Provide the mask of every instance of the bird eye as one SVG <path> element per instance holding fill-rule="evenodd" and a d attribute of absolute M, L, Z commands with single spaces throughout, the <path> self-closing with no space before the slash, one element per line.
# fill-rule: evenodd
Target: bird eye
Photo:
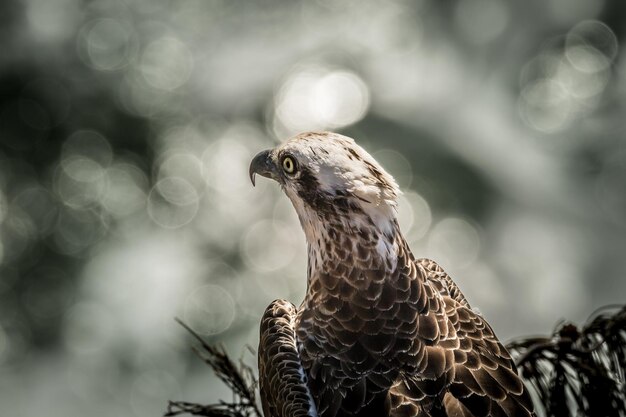
<path fill-rule="evenodd" d="M 287 174 L 291 174 L 295 173 L 296 169 L 296 165 L 294 160 L 292 157 L 288 156 L 283 159 L 282 164 L 283 169 Z"/>

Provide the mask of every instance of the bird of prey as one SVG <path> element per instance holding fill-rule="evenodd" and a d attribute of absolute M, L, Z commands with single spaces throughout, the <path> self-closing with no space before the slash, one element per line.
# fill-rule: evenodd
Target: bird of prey
<path fill-rule="evenodd" d="M 398 187 L 394 179 L 363 149 L 351 138 L 330 132 L 310 132 L 295 136 L 277 148 L 260 152 L 251 163 L 249 172 L 253 185 L 257 174 L 277 181 L 294 206 L 306 237 L 308 256 L 306 296 L 298 309 L 287 300 L 276 300 L 269 305 L 261 319 L 259 353 L 259 384 L 265 417 L 416 416 L 533 416 L 532 403 L 509 354 L 484 318 L 471 308 L 459 288 L 439 265 L 431 260 L 415 258 L 400 230 L 396 215 Z"/>

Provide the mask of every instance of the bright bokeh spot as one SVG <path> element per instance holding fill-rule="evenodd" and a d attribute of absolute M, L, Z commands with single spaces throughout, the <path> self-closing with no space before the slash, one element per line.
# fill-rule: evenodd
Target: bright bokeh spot
<path fill-rule="evenodd" d="M 233 139 L 226 136 L 210 145 L 202 155 L 202 170 L 203 176 L 208 185 L 222 194 L 230 194 L 249 190 L 250 184 L 250 180 L 248 174 L 248 168 L 250 161 L 253 156 L 253 151 L 247 148 L 239 141 Z"/>
<path fill-rule="evenodd" d="M 291 135 L 302 131 L 335 129 L 347 126 L 357 122 L 363 118 L 369 107 L 369 90 L 361 78 L 355 73 L 344 70 L 334 70 L 322 67 L 309 67 L 294 72 L 285 82 L 278 92 L 275 101 L 275 130 L 279 136 Z"/>

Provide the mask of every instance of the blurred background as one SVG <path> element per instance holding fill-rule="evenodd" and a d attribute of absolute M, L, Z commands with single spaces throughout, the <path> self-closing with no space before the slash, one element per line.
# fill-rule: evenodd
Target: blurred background
<path fill-rule="evenodd" d="M 431 257 L 446 268 L 503 339 L 550 331 L 558 319 L 582 320 L 600 305 L 625 302 L 626 286 L 626 62 L 622 52 L 626 27 L 626 6 L 620 1 L 588 0 L 334 1 L 104 0 L 27 0 L 0 2 L 0 414 L 8 416 L 159 416 L 164 412 L 168 398 L 207 403 L 230 395 L 190 350 L 191 339 L 173 320 L 178 316 L 213 343 L 222 343 L 232 355 L 256 366 L 256 358 L 244 346 L 256 348 L 259 317 L 270 300 L 283 297 L 299 304 L 305 289 L 305 243 L 295 213 L 276 185 L 261 179 L 253 189 L 246 173 L 253 154 L 298 132 L 315 129 L 335 130 L 354 137 L 393 174 L 404 190 L 399 211 L 401 225 L 417 257 Z"/>

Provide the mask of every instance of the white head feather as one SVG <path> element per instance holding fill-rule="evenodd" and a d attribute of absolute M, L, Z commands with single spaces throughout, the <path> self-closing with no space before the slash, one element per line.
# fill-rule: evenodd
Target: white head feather
<path fill-rule="evenodd" d="M 281 167 L 283 159 L 288 156 L 294 159 L 298 168 L 292 176 L 287 176 L 283 171 L 277 178 L 296 209 L 308 242 L 313 269 L 321 259 L 323 252 L 319 246 L 321 242 L 328 241 L 330 229 L 340 225 L 344 233 L 353 234 L 361 230 L 373 228 L 372 233 L 379 236 L 376 251 L 383 258 L 395 258 L 395 244 L 394 235 L 397 225 L 396 217 L 397 199 L 400 191 L 396 182 L 375 160 L 372 156 L 348 137 L 329 132 L 311 132 L 297 135 L 272 151 L 271 156 L 274 166 Z M 358 240 L 354 239 L 354 245 L 358 245 Z"/>
<path fill-rule="evenodd" d="M 395 220 L 395 211 L 397 204 L 397 196 L 401 193 L 393 177 L 384 170 L 369 153 L 361 147 L 351 138 L 331 132 L 310 132 L 295 136 L 277 149 L 277 155 L 287 153 L 293 156 L 303 168 L 307 169 L 314 175 L 317 182 L 319 191 L 331 195 L 336 195 L 344 193 L 355 200 L 365 212 L 371 215 L 374 220 Z M 295 188 L 290 194 L 290 188 L 294 188 L 293 184 L 285 183 L 285 189 L 292 200 L 298 198 Z"/>

